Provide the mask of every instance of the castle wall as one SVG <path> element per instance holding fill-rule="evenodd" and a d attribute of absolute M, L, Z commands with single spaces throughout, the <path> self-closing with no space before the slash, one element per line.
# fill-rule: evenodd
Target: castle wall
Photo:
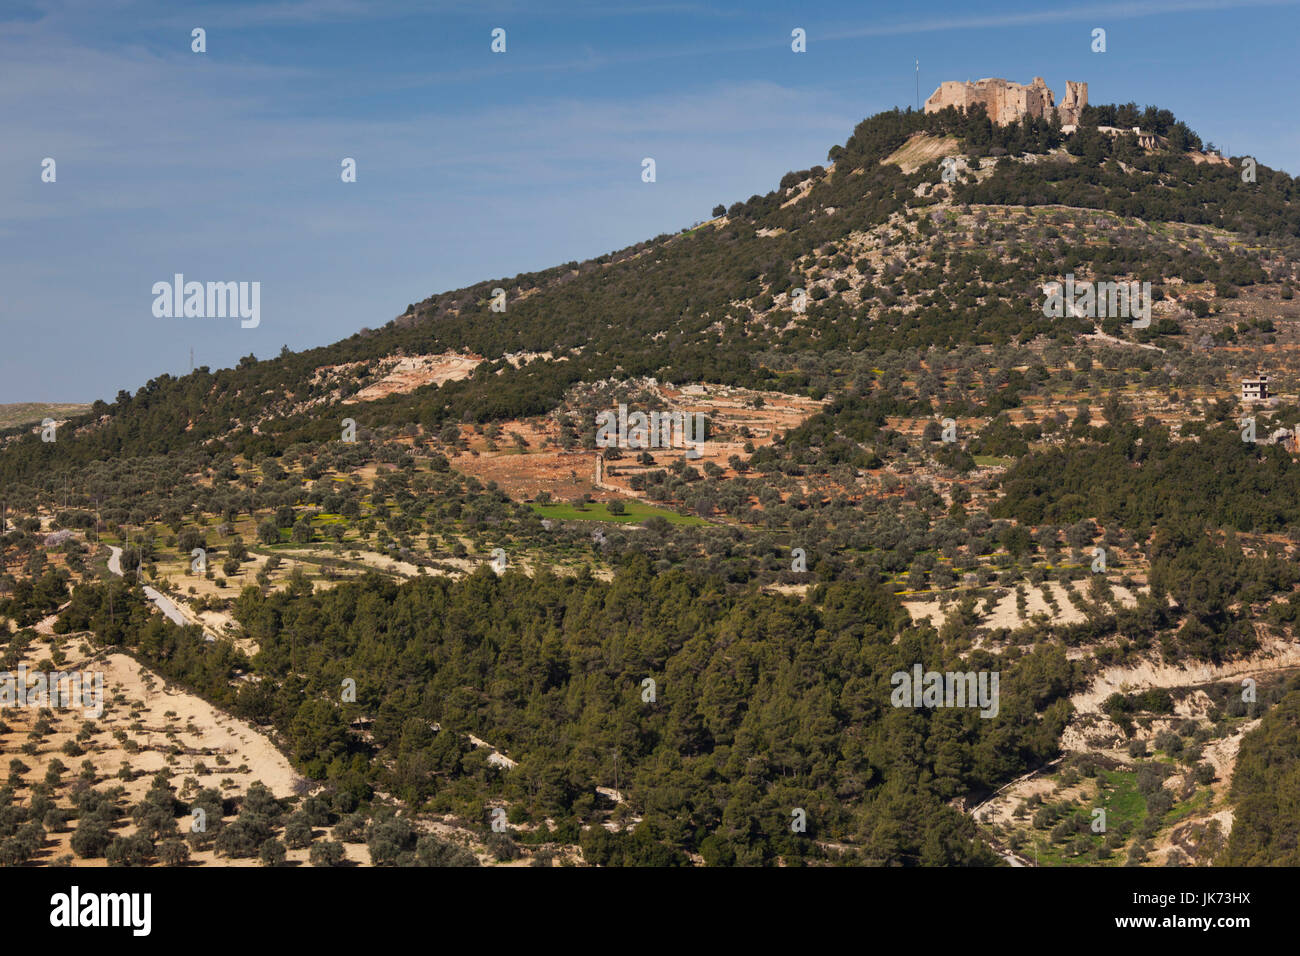
<path fill-rule="evenodd" d="M 974 82 L 944 81 L 927 100 L 924 108 L 927 113 L 936 112 L 950 106 L 965 110 L 978 103 L 983 105 L 990 119 L 1001 126 L 1016 123 L 1025 115 L 1036 118 L 1058 116 L 1062 123 L 1077 123 L 1082 108 L 1087 102 L 1087 83 L 1068 81 L 1066 95 L 1059 108 L 1055 104 L 1054 94 L 1041 77 L 1036 77 L 1028 86 L 998 78 L 985 78 Z"/>

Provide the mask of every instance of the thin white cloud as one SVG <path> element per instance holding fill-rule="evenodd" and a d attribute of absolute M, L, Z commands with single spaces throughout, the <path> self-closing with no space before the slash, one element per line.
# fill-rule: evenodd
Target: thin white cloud
<path fill-rule="evenodd" d="M 1251 8 L 1296 6 L 1300 0 L 1148 0 L 1145 2 L 1093 4 L 1070 7 L 1049 7 L 1021 12 L 980 14 L 969 16 L 941 16 L 895 23 L 875 24 L 827 33 L 822 40 L 843 40 L 869 37 L 1029 26 L 1056 22 L 1116 20 Z"/>

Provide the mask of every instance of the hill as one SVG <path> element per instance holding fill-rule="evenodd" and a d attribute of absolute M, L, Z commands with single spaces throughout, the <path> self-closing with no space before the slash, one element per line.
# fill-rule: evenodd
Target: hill
<path fill-rule="evenodd" d="M 715 209 L 710 220 L 590 260 L 429 296 L 381 327 L 322 348 L 156 380 L 68 420 L 52 443 L 14 427 L 1 434 L 0 610 L 13 663 L 45 642 L 36 626 L 120 650 L 276 739 L 314 790 L 311 816 L 355 837 L 365 825 L 389 835 L 393 807 L 424 825 L 452 820 L 505 858 L 555 854 L 599 864 L 985 864 L 1035 855 L 1058 863 L 1208 862 L 1221 853 L 1243 785 L 1228 785 L 1239 748 L 1256 763 L 1282 734 L 1261 716 L 1294 695 L 1295 447 L 1275 434 L 1300 420 L 1299 204 L 1293 178 L 1240 158 L 1211 162 L 1197 135 L 1163 109 L 1084 105 L 1075 132 L 1041 116 L 997 126 L 981 110 L 891 111 L 863 121 L 823 165 L 786 174 L 771 193 Z M 894 689 L 914 670 L 996 681 L 997 706 L 918 705 Z M 1102 309 L 1105 284 L 1142 290 L 1149 319 Z M 1243 405 L 1238 380 L 1265 365 L 1275 396 Z M 695 440 L 677 440 L 636 414 L 702 422 Z M 1268 859 L 1270 835 L 1241 830 L 1233 858 Z M 144 580 L 196 622 L 179 627 L 152 611 Z M 1103 290 L 1053 313 L 1050 296 L 1068 280 Z M 377 838 L 381 857 L 417 852 L 415 831 Z M 1089 827 L 1098 800 L 1113 813 L 1109 832 Z M 123 579 L 107 566 L 107 548 L 122 548 Z M 244 822 L 266 840 L 277 830 L 264 819 Z"/>

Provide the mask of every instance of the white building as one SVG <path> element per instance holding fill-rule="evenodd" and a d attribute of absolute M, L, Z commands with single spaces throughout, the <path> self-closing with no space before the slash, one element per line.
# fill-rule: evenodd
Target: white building
<path fill-rule="evenodd" d="M 1269 379 L 1267 375 L 1261 372 L 1257 372 L 1256 377 L 1243 379 L 1241 385 L 1241 398 L 1243 402 L 1261 402 L 1269 400 Z"/>

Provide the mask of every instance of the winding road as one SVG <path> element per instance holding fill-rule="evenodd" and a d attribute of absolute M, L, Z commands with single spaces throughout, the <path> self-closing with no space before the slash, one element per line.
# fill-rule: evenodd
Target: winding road
<path fill-rule="evenodd" d="M 179 626 L 185 626 L 196 623 L 185 617 L 176 604 L 167 597 L 150 586 L 144 586 L 143 590 L 146 597 L 170 620 Z M 120 577 L 124 575 L 121 566 L 122 548 L 109 545 L 110 555 L 108 562 L 108 568 L 111 573 Z M 215 642 L 215 637 L 204 628 L 204 639 L 209 642 Z"/>

